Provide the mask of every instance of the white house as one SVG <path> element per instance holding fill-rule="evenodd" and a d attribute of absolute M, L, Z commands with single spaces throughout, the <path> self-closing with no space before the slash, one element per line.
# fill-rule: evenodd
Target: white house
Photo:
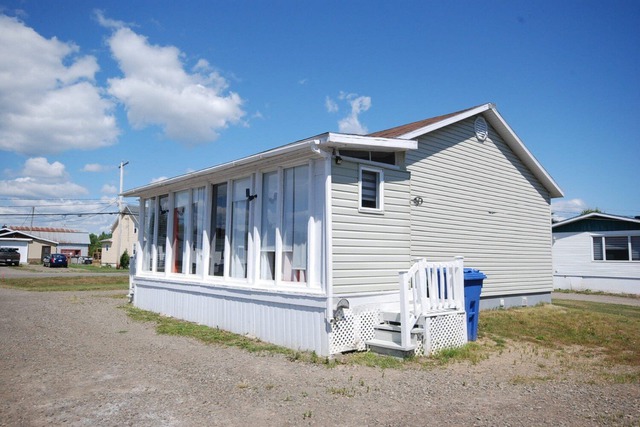
<path fill-rule="evenodd" d="M 101 257 L 100 261 L 102 266 L 119 267 L 121 255 L 126 251 L 130 257 L 136 256 L 139 226 L 138 221 L 138 215 L 139 211 L 138 206 L 133 206 L 125 205 L 114 222 L 111 228 L 111 238 L 102 240 L 101 243 Z"/>
<path fill-rule="evenodd" d="M 640 294 L 640 219 L 599 213 L 590 213 L 553 224 L 553 251 L 554 287 L 558 289 L 599 291 L 617 293 Z"/>
<path fill-rule="evenodd" d="M 451 261 L 457 256 L 464 257 L 464 265 L 479 269 L 486 274 L 481 303 L 482 308 L 550 302 L 552 279 L 550 198 L 563 196 L 561 190 L 491 104 L 485 105 L 367 135 L 326 133 L 251 156 L 127 191 L 123 196 L 140 198 L 140 237 L 134 285 L 134 304 L 138 307 L 251 336 L 288 347 L 328 355 L 351 349 L 364 349 L 381 320 L 402 331 L 402 348 L 411 349 L 405 340 L 414 324 L 428 325 L 422 345 L 432 345 L 436 329 L 453 330 L 451 343 L 458 343 L 459 331 L 466 330 L 463 308 L 460 312 L 461 261 L 429 270 L 434 276 L 426 275 L 416 257 L 434 261 Z M 434 293 L 437 273 L 449 288 Z M 411 269 L 413 279 L 398 274 Z M 419 290 L 425 281 L 429 290 Z"/>

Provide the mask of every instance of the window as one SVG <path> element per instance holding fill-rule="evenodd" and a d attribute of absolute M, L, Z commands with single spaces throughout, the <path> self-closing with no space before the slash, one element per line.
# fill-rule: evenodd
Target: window
<path fill-rule="evenodd" d="M 383 152 L 371 151 L 349 150 L 340 150 L 340 155 L 345 157 L 349 157 L 381 163 L 396 165 L 396 157 L 395 152 Z"/>
<path fill-rule="evenodd" d="M 265 280 L 280 280 L 290 282 L 307 282 L 307 249 L 309 214 L 309 165 L 303 165 L 296 167 L 284 169 L 280 172 L 271 172 L 263 174 L 262 179 L 260 261 L 260 279 Z"/>
<path fill-rule="evenodd" d="M 166 252 L 166 246 L 168 221 L 169 207 L 169 198 L 167 194 L 159 198 L 158 226 L 156 246 L 157 250 L 157 263 L 156 272 L 165 272 Z"/>
<path fill-rule="evenodd" d="M 143 247 L 143 258 L 142 267 L 143 271 L 152 271 L 153 241 L 154 234 L 156 207 L 156 198 L 151 198 L 144 201 L 144 232 L 142 245 Z"/>
<path fill-rule="evenodd" d="M 309 169 L 307 165 L 283 170 L 283 193 L 282 238 L 282 275 L 284 281 L 306 282 L 307 258 L 307 243 L 309 211 Z"/>
<path fill-rule="evenodd" d="M 593 236 L 593 259 L 596 261 L 640 261 L 640 236 Z"/>
<path fill-rule="evenodd" d="M 189 202 L 189 192 L 187 191 L 176 192 L 174 198 L 173 221 L 172 243 L 173 265 L 172 272 L 177 273 L 183 273 L 183 267 L 184 253 L 186 234 L 186 209 Z"/>
<path fill-rule="evenodd" d="M 248 252 L 249 215 L 250 213 L 249 199 L 247 197 L 247 190 L 251 192 L 251 177 L 233 181 L 231 212 L 231 253 L 230 276 L 236 278 L 247 278 Z"/>
<path fill-rule="evenodd" d="M 383 210 L 382 193 L 383 195 L 383 178 L 382 171 L 378 170 L 361 167 L 360 172 L 360 208 L 367 210 Z"/>
<path fill-rule="evenodd" d="M 211 220 L 211 226 L 210 231 L 211 235 L 210 246 L 210 252 L 209 275 L 220 276 L 224 276 L 224 255 L 225 249 L 226 227 L 227 197 L 227 184 L 218 184 L 213 186 Z"/>
<path fill-rule="evenodd" d="M 202 254 L 203 242 L 204 219 L 205 190 L 204 186 L 193 190 L 192 189 L 191 206 L 191 230 L 192 228 L 190 243 L 189 241 L 190 254 L 191 274 L 201 274 L 203 266 Z"/>

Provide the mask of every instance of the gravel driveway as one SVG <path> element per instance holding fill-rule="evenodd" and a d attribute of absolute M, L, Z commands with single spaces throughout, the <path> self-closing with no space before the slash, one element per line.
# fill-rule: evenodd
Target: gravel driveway
<path fill-rule="evenodd" d="M 301 425 L 368 425 L 375 426 L 436 425 L 640 425 L 640 387 L 636 384 L 614 384 L 575 366 L 576 360 L 570 353 L 547 353 L 532 347 L 512 347 L 476 365 L 458 364 L 445 368 L 396 370 L 340 365 L 333 368 L 288 360 L 281 356 L 251 354 L 239 349 L 205 345 L 191 339 L 157 335 L 152 325 L 132 322 L 118 306 L 126 302 L 121 292 L 70 292 L 42 293 L 0 289 L 0 425 L 151 426 L 255 425 L 266 426 Z"/>

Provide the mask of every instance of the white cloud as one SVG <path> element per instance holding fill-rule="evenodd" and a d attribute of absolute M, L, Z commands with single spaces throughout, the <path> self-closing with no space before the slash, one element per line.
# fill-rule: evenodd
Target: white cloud
<path fill-rule="evenodd" d="M 161 177 L 153 178 L 152 178 L 150 182 L 151 184 L 168 179 L 168 177 L 164 176 L 159 176 Z"/>
<path fill-rule="evenodd" d="M 87 189 L 70 181 L 64 165 L 58 162 L 49 163 L 46 158 L 41 157 L 27 159 L 20 173 L 21 176 L 11 180 L 0 180 L 0 196 L 11 197 L 34 198 L 53 198 L 76 197 L 83 195 L 88 194 Z"/>
<path fill-rule="evenodd" d="M 339 111 L 339 109 L 338 104 L 329 97 L 327 96 L 325 100 L 325 106 L 328 112 L 330 113 L 334 113 Z"/>
<path fill-rule="evenodd" d="M 115 168 L 112 166 L 99 164 L 97 163 L 92 163 L 90 164 L 86 164 L 82 169 L 83 172 L 104 172 L 110 170 Z"/>
<path fill-rule="evenodd" d="M 171 46 L 160 46 L 150 44 L 147 38 L 134 32 L 128 27 L 121 25 L 116 29 L 108 40 L 108 44 L 125 77 L 109 79 L 108 92 L 119 100 L 125 107 L 129 121 L 135 129 L 141 129 L 151 126 L 161 126 L 166 137 L 177 141 L 189 143 L 201 143 L 215 140 L 218 136 L 219 131 L 233 124 L 238 124 L 245 113 L 241 107 L 243 102 L 239 95 L 233 92 L 226 92 L 228 85 L 225 79 L 212 69 L 206 60 L 199 60 L 188 74 L 181 60 L 183 55 L 178 48 Z"/>
<path fill-rule="evenodd" d="M 338 121 L 339 131 L 343 133 L 362 134 L 368 133 L 367 127 L 362 124 L 359 119 L 360 114 L 370 109 L 371 105 L 371 98 L 367 96 L 361 96 L 351 93 L 340 92 L 338 99 L 347 103 L 350 109 L 350 113 L 345 117 Z M 326 97 L 325 104 L 328 112 L 333 113 L 339 111 L 339 107 L 337 103 L 329 97 Z"/>
<path fill-rule="evenodd" d="M 62 181 L 68 178 L 68 175 L 65 170 L 65 166 L 61 163 L 57 161 L 50 163 L 43 157 L 37 157 L 35 158 L 30 158 L 26 160 L 21 173 L 26 177 L 33 178 L 44 178 L 58 181 Z"/>
<path fill-rule="evenodd" d="M 565 200 L 566 199 L 558 200 L 551 200 L 551 210 L 553 214 L 553 218 L 558 221 L 573 217 L 578 215 L 584 210 L 589 208 L 587 204 L 584 200 L 577 198 Z"/>
<path fill-rule="evenodd" d="M 118 194 L 118 190 L 116 186 L 115 185 L 105 184 L 102 187 L 101 192 L 105 194 Z"/>
<path fill-rule="evenodd" d="M 73 149 L 93 149 L 115 144 L 119 133 L 115 118 L 111 112 L 113 104 L 101 95 L 101 89 L 95 85 L 94 77 L 99 68 L 94 56 L 78 56 L 79 49 L 75 44 L 62 42 L 55 38 L 46 39 L 16 19 L 0 15 L 0 114 L 0 149 L 29 155 L 55 153 Z"/>

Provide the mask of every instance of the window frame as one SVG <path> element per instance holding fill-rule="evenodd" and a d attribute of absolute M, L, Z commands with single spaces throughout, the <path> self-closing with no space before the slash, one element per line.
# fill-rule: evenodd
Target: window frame
<path fill-rule="evenodd" d="M 384 214 L 384 169 L 365 165 L 359 165 L 358 176 L 358 212 L 365 213 Z M 377 178 L 376 187 L 376 208 L 363 206 L 363 172 L 370 172 L 375 173 Z"/>
<path fill-rule="evenodd" d="M 613 234 L 609 235 L 595 234 L 591 236 L 591 258 L 592 262 L 640 262 L 640 259 L 633 259 L 633 252 L 634 248 L 633 243 L 633 238 L 638 239 L 640 235 L 636 234 Z M 627 238 L 627 259 L 607 259 L 607 249 L 606 242 L 607 238 Z M 595 241 L 596 239 L 600 240 L 601 259 L 596 259 L 596 255 L 595 251 L 596 247 Z M 640 246 L 635 250 L 640 252 Z"/>

